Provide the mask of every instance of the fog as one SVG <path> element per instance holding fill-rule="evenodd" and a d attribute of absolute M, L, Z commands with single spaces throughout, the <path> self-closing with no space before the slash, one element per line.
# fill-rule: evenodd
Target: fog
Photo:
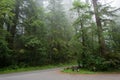
<path fill-rule="evenodd" d="M 120 0 L 114 0 L 112 4 L 112 6 L 116 7 L 120 7 Z"/>
<path fill-rule="evenodd" d="M 109 3 L 110 1 L 111 6 L 119 8 L 117 7 L 120 7 L 120 0 L 99 0 L 104 3 Z M 63 0 L 63 4 L 67 6 L 68 8 L 73 4 L 71 3 L 75 0 Z M 44 3 L 45 7 L 46 6 L 48 5 L 48 1 L 47 3 L 48 0 L 45 0 Z M 81 0 L 84 1 L 86 0 Z M 38 0 L 40 1 L 42 0 Z"/>

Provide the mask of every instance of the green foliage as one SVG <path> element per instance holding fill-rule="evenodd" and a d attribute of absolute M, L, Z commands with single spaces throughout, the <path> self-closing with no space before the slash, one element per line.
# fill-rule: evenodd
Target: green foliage
<path fill-rule="evenodd" d="M 70 69 L 66 70 L 62 71 L 62 72 L 74 74 L 95 74 L 98 73 L 93 71 L 82 69 L 80 69 L 77 73 L 76 71 L 72 71 L 72 69 Z"/>
<path fill-rule="evenodd" d="M 106 58 L 103 58 L 97 55 L 95 55 L 97 56 L 88 54 L 86 55 L 85 53 L 84 58 L 85 59 L 78 59 L 80 60 L 78 65 L 80 65 L 84 68 L 86 68 L 93 71 L 111 71 L 112 69 L 116 70 L 114 69 L 119 69 L 119 68 L 120 64 L 119 66 L 120 62 L 119 64 L 120 60 L 118 57 L 120 55 L 116 54 L 115 55 L 109 54 L 110 55 Z M 117 56 L 117 57 L 114 56 L 118 55 Z"/>
<path fill-rule="evenodd" d="M 4 28 L 3 27 L 4 22 L 11 24 L 12 24 L 12 21 L 9 19 L 12 19 L 14 15 L 13 11 L 12 13 L 12 8 L 14 8 L 14 4 L 15 0 L 1 0 L 0 3 L 0 28 Z"/>
<path fill-rule="evenodd" d="M 74 0 L 73 4 L 74 8 L 72 9 L 77 9 L 75 8 L 80 9 L 84 9 L 89 7 L 89 5 L 88 4 L 83 2 L 79 0 Z"/>
<path fill-rule="evenodd" d="M 0 40 L 0 63 L 3 63 L 1 64 L 0 64 L 0 68 L 6 67 L 10 65 L 11 64 L 11 60 L 9 59 L 11 59 L 10 52 L 11 52 L 7 46 L 7 44 L 4 40 Z"/>
<path fill-rule="evenodd" d="M 93 16 L 95 13 L 92 9 L 94 8 L 88 3 L 83 2 L 79 0 L 75 0 L 73 3 L 73 7 L 71 10 L 77 15 L 73 15 L 73 19 L 69 20 L 64 8 L 64 5 L 62 4 L 62 0 L 50 0 L 48 6 L 46 7 L 42 6 L 44 5 L 38 3 L 37 0 L 0 0 L 0 64 L 0 68 L 9 67 L 15 69 L 19 68 L 20 67 L 37 66 L 49 64 L 55 64 L 69 62 L 73 60 L 77 60 L 79 67 L 81 64 L 83 68 L 87 68 L 87 69 L 96 71 L 101 70 L 109 70 L 115 68 L 115 69 L 119 69 L 120 65 L 120 54 L 119 56 L 120 51 L 119 47 L 120 47 L 120 34 L 119 22 L 113 21 L 116 20 L 112 17 L 117 15 L 111 10 L 114 9 L 109 6 L 111 5 L 104 5 L 104 6 L 99 3 L 98 6 L 98 15 L 100 18 L 103 30 L 102 36 L 104 36 L 107 49 L 106 50 L 107 54 L 103 56 L 99 55 L 99 49 L 100 45 L 98 41 L 98 32 L 96 23 L 93 18 Z M 73 20 L 74 20 L 73 25 L 70 25 L 73 23 L 69 23 Z"/>
<path fill-rule="evenodd" d="M 22 56 L 21 59 L 22 57 L 21 63 L 23 63 L 29 66 L 35 66 L 40 65 L 47 64 L 46 60 L 47 62 L 47 51 L 46 53 L 47 50 L 45 46 L 46 45 L 45 42 L 44 42 L 38 38 L 33 36 L 28 36 L 30 37 L 26 36 L 23 36 L 22 39 L 22 41 L 24 48 L 19 50 L 19 52 L 18 57 Z"/>
<path fill-rule="evenodd" d="M 82 68 L 86 68 L 90 70 L 97 71 L 102 71 L 114 69 L 118 69 L 120 60 L 116 57 L 117 58 L 113 58 L 116 56 L 114 55 L 110 57 L 109 56 L 113 53 L 120 57 L 120 56 L 116 54 L 116 51 L 120 49 L 117 48 L 119 44 L 118 30 L 119 28 L 118 26 L 116 31 L 115 24 L 115 23 L 113 19 L 111 17 L 115 16 L 115 14 L 110 12 L 113 8 L 112 9 L 110 5 L 104 5 L 104 6 L 99 3 L 97 6 L 96 4 L 96 6 L 98 10 L 97 14 L 100 18 L 102 22 L 100 23 L 102 24 L 101 26 L 103 29 L 103 33 L 102 31 L 101 35 L 104 36 L 106 42 L 107 50 L 106 50 L 108 54 L 104 55 L 104 58 L 103 56 L 103 52 L 100 56 L 98 53 L 100 53 L 100 49 L 99 51 L 100 46 L 99 41 L 96 37 L 100 37 L 96 34 L 99 34 L 97 28 L 96 24 L 95 23 L 92 19 L 93 14 L 90 12 L 95 13 L 95 11 L 93 12 L 89 6 L 89 4 L 87 4 L 79 0 L 75 0 L 73 4 L 73 8 L 71 9 L 75 12 L 73 13 L 77 13 L 77 17 L 73 24 L 75 27 L 76 33 L 73 40 L 71 42 L 73 47 L 72 49 L 73 51 L 71 52 L 75 53 L 77 59 L 78 65 L 84 67 Z M 115 48 L 113 50 L 113 44 Z M 112 25 L 112 29 L 111 27 Z M 116 47 L 115 46 L 116 43 Z M 116 39 L 118 40 L 115 40 Z"/>

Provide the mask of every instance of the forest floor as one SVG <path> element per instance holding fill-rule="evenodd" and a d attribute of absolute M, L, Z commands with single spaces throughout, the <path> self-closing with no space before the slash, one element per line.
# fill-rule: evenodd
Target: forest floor
<path fill-rule="evenodd" d="M 0 76 L 0 80 L 120 80 L 120 74 L 112 74 L 114 73 L 110 74 L 109 73 L 105 74 L 107 73 L 99 74 L 73 74 L 65 73 L 61 72 L 61 68 L 57 68 L 53 69 L 41 70 L 34 71 L 24 72 L 15 73 L 7 74 L 1 74 Z"/>

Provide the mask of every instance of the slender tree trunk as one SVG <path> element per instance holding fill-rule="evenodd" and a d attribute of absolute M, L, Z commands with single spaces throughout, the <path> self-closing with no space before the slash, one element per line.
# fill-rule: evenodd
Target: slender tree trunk
<path fill-rule="evenodd" d="M 81 25 L 82 33 L 82 43 L 83 47 L 87 46 L 85 44 L 85 33 L 83 29 L 84 29 L 83 24 L 81 21 Z"/>
<path fill-rule="evenodd" d="M 92 0 L 93 5 L 94 9 L 96 22 L 98 29 L 98 37 L 100 48 L 100 55 L 102 55 L 106 54 L 105 40 L 104 39 L 103 34 L 102 36 L 103 31 L 101 22 L 98 10 L 98 6 L 97 8 L 98 4 L 97 6 L 97 0 Z"/>
<path fill-rule="evenodd" d="M 12 11 L 15 13 L 15 14 L 13 22 L 13 24 L 10 29 L 10 36 L 8 40 L 9 46 L 10 49 L 14 49 L 14 41 L 16 32 L 16 28 L 18 23 L 19 12 L 19 8 L 20 4 L 19 6 L 19 0 L 16 0 L 15 8 L 16 9 Z"/>
<path fill-rule="evenodd" d="M 82 33 L 82 44 L 84 48 L 85 46 L 85 37 L 84 26 L 81 18 L 80 23 L 80 25 Z M 80 16 L 80 12 L 78 8 L 77 13 L 78 11 L 78 16 Z"/>

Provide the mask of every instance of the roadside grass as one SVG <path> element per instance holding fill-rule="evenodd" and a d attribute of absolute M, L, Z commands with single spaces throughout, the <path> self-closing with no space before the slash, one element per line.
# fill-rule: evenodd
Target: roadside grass
<path fill-rule="evenodd" d="M 90 70 L 81 69 L 78 71 L 72 71 L 72 69 L 66 69 L 68 70 L 63 70 L 61 71 L 65 73 L 76 74 L 96 74 L 98 72 L 88 71 Z"/>
<path fill-rule="evenodd" d="M 120 70 L 116 70 L 108 71 L 103 71 L 105 72 L 100 71 L 96 72 L 85 69 L 81 69 L 77 72 L 78 71 L 72 71 L 72 69 L 68 69 L 66 70 L 62 70 L 62 72 L 72 74 L 120 74 Z"/>
<path fill-rule="evenodd" d="M 57 68 L 69 66 L 76 64 L 74 63 L 67 63 L 69 64 L 66 63 L 64 64 L 50 65 L 41 66 L 33 67 L 27 67 L 23 68 L 25 67 L 21 68 L 14 68 L 16 69 L 8 68 L 0 69 L 0 74 L 14 73 L 17 72 L 24 72 L 28 71 L 41 70 L 48 69 Z"/>
<path fill-rule="evenodd" d="M 96 72 L 85 69 L 81 69 L 77 72 L 78 71 L 73 71 L 70 69 L 64 70 L 64 66 L 65 67 L 76 65 L 76 62 L 72 62 L 70 63 L 66 63 L 62 64 L 61 62 L 61 64 L 51 65 L 40 66 L 34 67 L 30 67 L 16 68 L 12 69 L 14 68 L 8 68 L 0 69 L 0 74 L 5 74 L 19 72 L 25 72 L 39 70 L 51 69 L 56 68 L 63 68 L 62 72 L 66 73 L 75 74 L 111 74 L 111 73 L 115 74 L 113 73 L 117 74 L 115 73 L 120 74 L 120 70 L 115 70 L 103 72 Z"/>

